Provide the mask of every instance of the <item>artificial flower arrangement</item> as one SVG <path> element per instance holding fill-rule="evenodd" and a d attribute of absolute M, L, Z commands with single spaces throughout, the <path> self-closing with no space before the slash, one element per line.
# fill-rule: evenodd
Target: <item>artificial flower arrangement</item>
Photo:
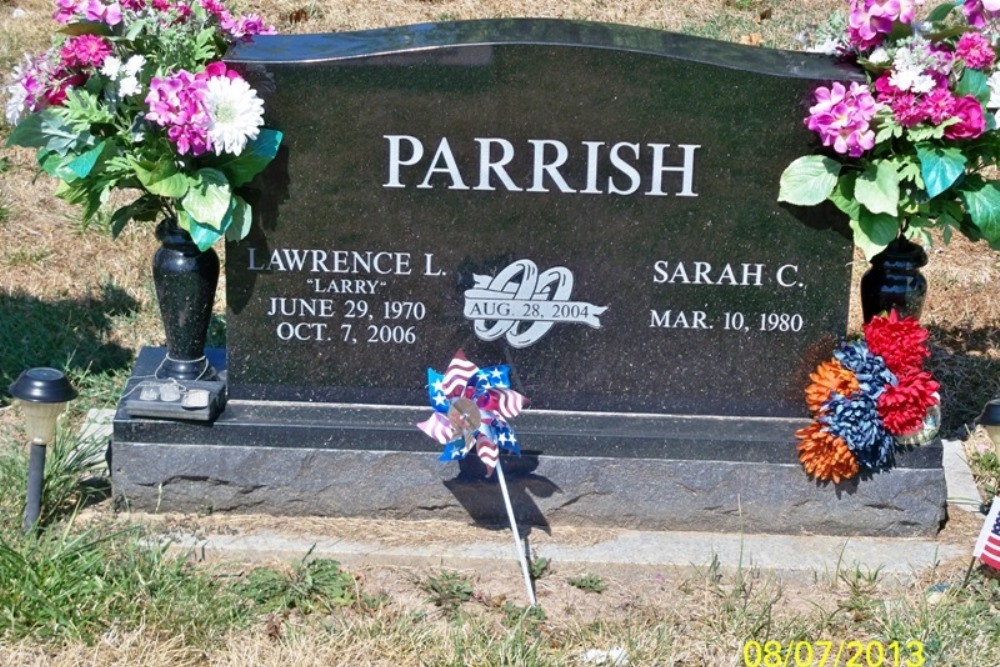
<path fill-rule="evenodd" d="M 993 109 L 1000 106 L 1000 79 L 995 48 L 1000 36 L 1000 0 L 954 0 L 936 7 L 921 21 L 916 21 L 916 8 L 923 0 L 850 0 L 845 29 L 822 48 L 858 63 L 865 73 L 866 81 L 837 82 L 817 88 L 805 124 L 818 135 L 826 151 L 794 160 L 781 176 L 779 201 L 811 207 L 828 199 L 849 217 L 854 239 L 869 260 L 899 236 L 930 244 L 929 229 L 940 228 L 947 243 L 956 229 L 973 240 L 983 239 L 1000 251 L 1000 186 L 983 178 L 983 170 L 1000 161 L 1000 135 Z"/>
<path fill-rule="evenodd" d="M 7 144 L 36 148 L 40 168 L 61 181 L 55 193 L 62 199 L 82 206 L 85 220 L 94 219 L 115 188 L 134 192 L 134 199 L 110 214 L 112 233 L 117 235 L 129 220 L 171 219 L 189 234 L 202 251 L 210 248 L 224 233 L 239 240 L 250 230 L 251 206 L 233 190 L 247 183 L 274 158 L 281 140 L 280 132 L 263 128 L 263 103 L 253 88 L 220 60 L 231 43 L 275 32 L 256 15 L 233 16 L 219 0 L 122 0 L 106 4 L 100 0 L 58 0 L 54 18 L 61 25 L 48 52 L 29 56 L 15 69 L 7 89 L 6 120 L 14 127 Z"/>
<path fill-rule="evenodd" d="M 897 445 L 916 444 L 935 436 L 939 411 L 938 384 L 929 372 L 923 370 L 923 360 L 930 355 L 926 342 L 929 333 L 912 317 L 900 318 L 894 309 L 887 315 L 876 316 L 863 327 L 864 338 L 841 343 L 831 359 L 820 364 L 810 376 L 812 382 L 806 390 L 807 403 L 814 421 L 796 433 L 800 459 L 807 473 L 819 480 L 832 480 L 834 484 L 862 473 L 872 473 L 892 466 Z"/>

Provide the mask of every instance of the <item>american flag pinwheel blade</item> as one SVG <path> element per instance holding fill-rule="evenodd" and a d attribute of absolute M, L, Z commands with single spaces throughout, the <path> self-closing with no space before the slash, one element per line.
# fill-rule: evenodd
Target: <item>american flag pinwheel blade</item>
<path fill-rule="evenodd" d="M 478 366 L 466 358 L 463 352 L 459 350 L 449 365 L 444 375 L 442 392 L 449 397 L 453 397 L 458 395 L 463 392 L 470 380 L 479 370 Z"/>
<path fill-rule="evenodd" d="M 464 443 L 460 440 L 453 440 L 445 445 L 445 448 L 439 457 L 438 461 L 447 462 L 461 458 L 465 455 L 464 448 Z"/>
<path fill-rule="evenodd" d="M 499 456 L 499 447 L 484 435 L 480 434 L 477 439 L 476 444 L 476 452 L 481 461 L 485 464 L 487 471 L 487 477 L 491 476 L 496 466 Z"/>
<path fill-rule="evenodd" d="M 426 434 L 441 444 L 446 444 L 454 439 L 454 430 L 451 423 L 446 416 L 439 412 L 434 412 L 431 417 L 424 421 L 417 424 L 417 427 Z"/>
<path fill-rule="evenodd" d="M 527 398 L 518 392 L 511 389 L 492 389 L 488 391 L 497 397 L 497 405 L 496 412 L 505 418 L 512 418 L 518 416 L 520 413 L 529 402 Z"/>
<path fill-rule="evenodd" d="M 428 394 L 431 407 L 438 412 L 447 413 L 449 409 L 449 402 L 443 390 L 444 382 L 444 376 L 428 367 L 427 372 L 428 377 L 427 382 Z"/>

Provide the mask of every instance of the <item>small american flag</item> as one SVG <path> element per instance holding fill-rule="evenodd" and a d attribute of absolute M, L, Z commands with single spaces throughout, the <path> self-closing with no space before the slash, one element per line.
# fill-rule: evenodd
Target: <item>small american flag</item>
<path fill-rule="evenodd" d="M 995 498 L 978 539 L 974 551 L 974 556 L 978 558 L 984 563 L 995 569 L 1000 569 L 1000 501 Z"/>

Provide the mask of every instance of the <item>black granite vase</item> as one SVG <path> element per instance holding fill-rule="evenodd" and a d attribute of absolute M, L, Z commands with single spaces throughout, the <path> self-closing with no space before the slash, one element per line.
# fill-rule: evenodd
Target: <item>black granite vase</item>
<path fill-rule="evenodd" d="M 215 379 L 216 372 L 205 357 L 205 346 L 220 269 L 219 258 L 213 249 L 201 251 L 187 232 L 179 227 L 174 219 L 166 219 L 157 226 L 156 235 L 162 244 L 153 256 L 153 276 L 167 343 L 167 356 L 156 375 L 179 380 Z"/>
<path fill-rule="evenodd" d="M 894 308 L 901 317 L 912 316 L 919 319 L 927 290 L 927 282 L 919 269 L 927 264 L 928 259 L 923 247 L 905 238 L 900 237 L 892 242 L 871 260 L 871 268 L 862 276 L 860 288 L 864 321 L 869 322 L 873 317 Z"/>

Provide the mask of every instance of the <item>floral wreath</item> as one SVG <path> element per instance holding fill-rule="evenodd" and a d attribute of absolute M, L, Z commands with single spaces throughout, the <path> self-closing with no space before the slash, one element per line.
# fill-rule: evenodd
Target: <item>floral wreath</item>
<path fill-rule="evenodd" d="M 930 355 L 926 342 L 929 333 L 912 317 L 900 318 L 893 309 L 887 316 L 877 316 L 864 326 L 864 338 L 842 342 L 833 354 L 833 358 L 820 364 L 810 376 L 812 382 L 804 392 L 814 422 L 797 432 L 799 457 L 806 472 L 818 480 L 831 480 L 835 483 L 855 477 L 860 472 L 876 472 L 892 467 L 897 446 L 919 442 L 932 413 L 937 414 L 939 385 L 930 373 L 922 369 L 924 359 Z"/>

